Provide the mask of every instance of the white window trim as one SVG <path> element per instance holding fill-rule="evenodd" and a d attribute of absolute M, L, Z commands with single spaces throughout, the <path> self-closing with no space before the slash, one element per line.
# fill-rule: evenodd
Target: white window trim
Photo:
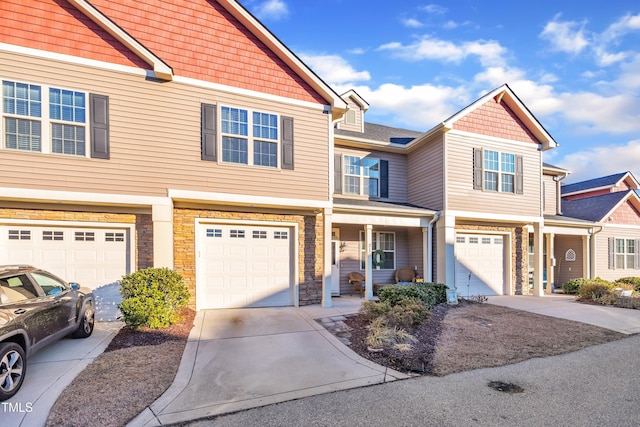
<path fill-rule="evenodd" d="M 382 161 L 380 158 L 366 156 L 362 157 L 357 155 L 349 154 L 343 154 L 343 166 L 342 181 L 343 179 L 342 192 L 346 195 L 356 195 L 360 196 L 380 198 L 381 188 L 380 166 Z M 365 175 L 365 167 L 363 164 L 364 159 L 376 160 L 378 164 L 378 171 L 377 184 L 377 188 L 376 195 L 370 195 L 365 192 L 365 180 L 369 178 L 369 177 Z M 346 157 L 353 157 L 359 159 L 359 175 L 350 174 L 346 172 L 347 164 Z M 346 176 L 359 178 L 359 193 L 349 192 L 346 185 Z"/>
<path fill-rule="evenodd" d="M 383 231 L 372 231 L 372 252 L 378 250 L 378 246 L 380 242 L 380 234 L 391 234 L 393 237 L 393 250 L 384 250 L 385 253 L 393 252 L 393 268 L 380 268 L 379 271 L 395 271 L 397 263 L 396 257 L 397 251 L 397 241 L 395 232 Z M 360 270 L 364 270 L 363 265 L 365 261 L 366 255 L 366 250 L 363 243 L 365 239 L 364 231 L 360 229 L 359 236 L 358 248 L 359 256 L 359 264 Z M 373 235 L 377 235 L 374 239 Z"/>
<path fill-rule="evenodd" d="M 616 270 L 621 269 L 635 269 L 635 256 L 638 250 L 636 246 L 636 239 L 615 238 L 615 257 L 614 261 Z M 628 242 L 630 241 L 634 242 L 634 252 L 628 252 Z M 618 241 L 623 241 L 623 252 L 618 252 Z M 623 265 L 621 266 L 618 265 L 618 256 L 622 256 L 623 261 Z M 631 265 L 629 265 L 628 260 L 629 255 L 632 257 Z"/>
<path fill-rule="evenodd" d="M 516 166 L 516 154 L 511 152 L 505 152 L 496 150 L 482 149 L 482 171 L 483 175 L 482 180 L 482 191 L 495 192 L 511 194 L 515 194 L 516 190 L 516 174 L 515 170 Z M 485 157 L 488 152 L 496 153 L 498 154 L 497 159 L 498 164 L 497 169 L 486 169 Z M 503 154 L 511 155 L 514 159 L 513 168 L 514 166 L 514 172 L 502 171 L 503 163 L 502 158 Z M 488 189 L 487 186 L 487 182 L 485 174 L 487 172 L 495 173 L 497 177 L 496 190 Z M 512 191 L 503 191 L 502 187 L 503 181 L 503 176 L 507 175 L 512 176 Z"/>
<path fill-rule="evenodd" d="M 265 168 L 270 170 L 281 169 L 281 149 L 282 130 L 281 115 L 270 111 L 254 109 L 247 107 L 228 104 L 219 104 L 217 113 L 218 121 L 217 125 L 219 130 L 218 147 L 219 158 L 218 163 L 224 165 L 230 165 L 235 166 Z M 222 131 L 222 108 L 229 108 L 243 110 L 247 111 L 247 119 L 248 135 L 246 136 L 236 134 L 226 133 Z M 276 116 L 277 126 L 277 138 L 274 140 L 267 138 L 253 137 L 253 112 L 268 114 Z M 241 163 L 228 161 L 224 161 L 223 140 L 224 137 L 243 139 L 247 139 L 247 163 Z M 254 142 L 262 141 L 276 144 L 276 166 L 258 165 L 254 164 Z"/>
<path fill-rule="evenodd" d="M 41 87 L 41 117 L 25 116 L 14 114 L 4 113 L 4 95 L 0 88 L 0 150 L 4 150 L 11 152 L 43 154 L 48 154 L 78 158 L 90 158 L 90 105 L 89 93 L 82 90 L 72 89 L 65 87 L 32 82 L 28 82 L 10 78 L 5 78 L 0 76 L 0 87 L 3 81 L 37 86 Z M 6 148 L 5 133 L 5 117 L 15 118 L 41 122 L 41 150 L 37 151 Z M 50 118 L 50 88 L 82 93 L 85 95 L 85 120 L 84 124 L 76 122 L 69 122 Z M 66 124 L 85 128 L 85 149 L 84 155 L 57 153 L 53 153 L 52 124 Z"/>

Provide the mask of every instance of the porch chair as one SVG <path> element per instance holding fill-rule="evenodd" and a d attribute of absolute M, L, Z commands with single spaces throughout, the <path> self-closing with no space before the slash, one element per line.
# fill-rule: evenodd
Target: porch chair
<path fill-rule="evenodd" d="M 360 293 L 360 297 L 364 297 L 364 293 L 365 291 L 364 287 L 365 279 L 364 275 L 358 272 L 352 272 L 348 274 L 349 282 L 353 284 L 354 288 L 353 290 Z"/>
<path fill-rule="evenodd" d="M 395 277 L 396 283 L 402 283 L 411 282 L 411 283 L 415 282 L 415 273 L 413 269 L 409 267 L 402 267 L 398 269 L 397 269 L 395 273 Z"/>

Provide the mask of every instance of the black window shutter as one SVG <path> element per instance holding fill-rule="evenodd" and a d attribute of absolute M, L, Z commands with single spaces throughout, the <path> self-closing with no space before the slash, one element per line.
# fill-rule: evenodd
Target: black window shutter
<path fill-rule="evenodd" d="M 609 252 L 609 260 L 608 266 L 610 270 L 615 270 L 615 238 L 611 236 L 608 240 Z"/>
<path fill-rule="evenodd" d="M 294 169 L 294 125 L 293 127 L 294 119 L 291 117 L 282 116 L 281 119 L 281 146 L 282 152 L 281 169 Z"/>
<path fill-rule="evenodd" d="M 389 179 L 388 160 L 380 160 L 380 198 L 389 198 Z"/>
<path fill-rule="evenodd" d="M 217 122 L 216 117 L 217 112 L 216 105 L 202 103 L 201 106 L 201 159 L 208 161 L 217 161 L 217 139 L 216 126 Z"/>
<path fill-rule="evenodd" d="M 482 149 L 478 148 L 473 148 L 473 190 L 482 190 L 482 179 L 483 177 L 482 172 L 483 154 Z"/>
<path fill-rule="evenodd" d="M 334 193 L 339 194 L 343 193 L 342 192 L 342 154 L 335 154 L 334 157 Z"/>
<path fill-rule="evenodd" d="M 523 194 L 523 158 L 520 154 L 515 157 L 515 194 Z"/>
<path fill-rule="evenodd" d="M 109 97 L 103 95 L 89 94 L 90 108 L 90 133 L 91 143 L 90 154 L 92 158 L 109 159 L 110 155 L 109 128 Z"/>

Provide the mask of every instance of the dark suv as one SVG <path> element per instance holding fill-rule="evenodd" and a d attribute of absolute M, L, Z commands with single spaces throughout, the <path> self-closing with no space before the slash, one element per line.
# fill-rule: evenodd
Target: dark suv
<path fill-rule="evenodd" d="M 8 399 L 17 393 L 23 382 L 27 366 L 26 359 L 45 346 L 69 334 L 75 337 L 87 337 L 92 334 L 94 325 L 94 298 L 91 290 L 74 283 L 69 284 L 48 272 L 29 266 L 0 266 L 0 401 Z"/>

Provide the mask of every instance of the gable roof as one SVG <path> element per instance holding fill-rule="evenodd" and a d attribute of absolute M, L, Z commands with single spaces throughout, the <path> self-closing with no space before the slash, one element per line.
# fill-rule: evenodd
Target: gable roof
<path fill-rule="evenodd" d="M 612 188 L 616 186 L 621 182 L 628 177 L 631 177 L 638 187 L 638 183 L 631 173 L 629 171 L 610 175 L 570 184 L 563 185 L 561 191 L 563 196 L 565 196 L 581 192 L 598 190 Z"/>
<path fill-rule="evenodd" d="M 562 199 L 562 208 L 563 216 L 587 220 L 597 222 L 603 221 L 607 217 L 622 203 L 630 197 L 634 197 L 638 200 L 638 197 L 634 190 L 617 192 L 571 200 Z"/>
<path fill-rule="evenodd" d="M 287 66 L 303 81 L 308 85 L 333 107 L 333 118 L 335 119 L 341 116 L 347 108 L 345 101 L 328 85 L 305 64 L 285 45 L 256 18 L 236 0 L 217 0 L 216 4 L 220 5 Z M 163 61 L 158 55 L 147 48 L 117 24 L 109 17 L 85 0 L 68 0 L 71 4 L 86 16 L 114 37 L 147 63 L 153 66 L 154 72 L 157 78 L 167 80 L 173 80 L 173 71 L 171 66 Z M 136 23 L 142 26 L 149 25 L 152 21 L 139 22 L 132 20 L 129 24 Z M 165 7 L 165 10 L 174 12 L 181 9 L 175 7 L 171 8 Z M 214 8 L 213 4 L 207 5 Z"/>
<path fill-rule="evenodd" d="M 364 100 L 355 90 L 351 89 L 341 95 L 341 98 L 344 99 L 351 98 L 354 102 L 355 103 L 360 106 L 361 109 L 366 112 L 367 111 L 369 107 L 369 103 Z"/>
<path fill-rule="evenodd" d="M 452 129 L 454 123 L 482 106 L 489 100 L 494 99 L 497 103 L 504 102 L 509 107 L 518 118 L 534 136 L 542 146 L 544 151 L 545 150 L 559 146 L 556 142 L 537 119 L 533 115 L 523 102 L 519 99 L 506 83 L 481 97 L 477 100 L 448 118 L 437 127 L 443 126 L 448 129 Z"/>
<path fill-rule="evenodd" d="M 543 171 L 548 172 L 554 173 L 562 175 L 569 175 L 571 172 L 569 170 L 544 162 L 543 163 Z"/>

